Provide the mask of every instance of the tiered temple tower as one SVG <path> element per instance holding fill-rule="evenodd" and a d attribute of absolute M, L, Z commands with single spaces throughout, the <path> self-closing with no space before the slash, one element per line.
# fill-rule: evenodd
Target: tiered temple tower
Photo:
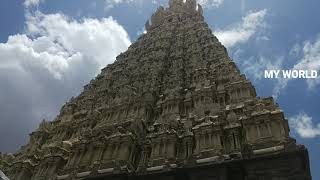
<path fill-rule="evenodd" d="M 0 156 L 0 168 L 14 180 L 118 179 L 145 179 L 152 178 L 158 180 L 197 180 L 311 180 L 307 150 L 289 137 L 289 127 L 283 113 L 272 98 L 261 98 L 256 96 L 255 88 L 229 57 L 226 49 L 213 34 L 204 20 L 201 6 L 196 4 L 196 0 L 170 0 L 168 8 L 159 7 L 146 24 L 147 33 L 143 35 L 124 52 L 119 55 L 114 63 L 109 65 L 93 80 L 87 85 L 78 97 L 73 98 L 62 107 L 59 115 L 51 122 L 43 121 L 35 132 L 30 133 L 30 142 L 13 155 L 4 154 Z"/>

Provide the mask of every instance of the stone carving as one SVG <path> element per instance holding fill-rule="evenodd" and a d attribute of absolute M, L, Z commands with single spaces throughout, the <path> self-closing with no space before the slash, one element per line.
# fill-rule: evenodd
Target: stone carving
<path fill-rule="evenodd" d="M 270 98 L 258 98 L 253 86 L 239 70 L 229 57 L 226 50 L 212 33 L 202 15 L 202 8 L 193 0 L 170 0 L 168 8 L 160 7 L 146 24 L 147 33 L 143 35 L 124 52 L 117 57 L 115 62 L 102 69 L 101 73 L 85 87 L 82 93 L 65 104 L 56 119 L 51 122 L 43 121 L 35 132 L 31 133 L 29 143 L 13 155 L 0 155 L 0 168 L 10 177 L 17 180 L 60 179 L 83 179 L 97 177 L 108 177 L 117 174 L 143 175 L 162 172 L 176 172 L 180 169 L 241 160 L 266 157 L 276 154 L 280 155 L 287 152 L 304 151 L 303 147 L 295 144 L 295 140 L 289 137 L 288 123 L 278 105 Z M 310 179 L 310 173 L 306 168 L 293 171 L 285 167 L 282 171 L 273 170 L 269 179 L 281 179 L 298 174 L 296 179 Z M 237 169 L 244 169 L 245 173 L 238 175 L 237 179 L 255 180 L 264 175 L 271 169 L 259 173 L 264 167 L 249 165 Z M 212 178 L 227 179 L 224 175 L 228 172 L 215 169 Z M 201 179 L 203 178 L 191 174 L 189 179 Z M 235 175 L 240 172 L 229 172 Z M 229 174 L 228 179 L 233 178 Z"/>

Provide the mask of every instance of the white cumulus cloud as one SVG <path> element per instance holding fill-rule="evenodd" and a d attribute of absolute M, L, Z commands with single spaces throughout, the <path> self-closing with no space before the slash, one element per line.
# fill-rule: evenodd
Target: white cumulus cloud
<path fill-rule="evenodd" d="M 312 119 L 309 115 L 304 112 L 302 112 L 290 118 L 289 119 L 290 124 L 294 131 L 298 133 L 298 135 L 302 137 L 303 138 L 313 138 L 317 136 L 320 136 L 320 123 L 316 124 L 313 123 Z"/>
<path fill-rule="evenodd" d="M 222 44 L 229 48 L 234 46 L 239 43 L 242 43 L 247 41 L 257 32 L 258 28 L 263 27 L 264 27 L 265 23 L 264 21 L 267 13 L 266 9 L 255 12 L 252 12 L 243 17 L 241 23 L 236 24 L 230 28 L 223 30 L 218 30 L 214 33 Z"/>
<path fill-rule="evenodd" d="M 28 132 L 32 131 L 37 125 L 42 118 L 53 119 L 58 112 L 63 103 L 67 101 L 70 97 L 74 96 L 82 90 L 82 86 L 86 84 L 99 73 L 101 68 L 114 61 L 117 55 L 126 50 L 131 43 L 127 33 L 123 27 L 115 21 L 112 17 L 100 19 L 86 18 L 82 20 L 78 20 L 72 19 L 62 14 L 44 14 L 38 11 L 33 13 L 27 13 L 26 20 L 26 27 L 24 33 L 9 36 L 7 42 L 0 44 L 0 112 L 1 116 L 0 127 L 0 144 L 4 144 L 0 151 L 8 151 L 14 147 L 23 144 Z M 9 142 L 4 138 L 9 136 L 15 138 Z"/>
<path fill-rule="evenodd" d="M 141 4 L 142 0 L 105 0 L 105 11 L 109 11 L 107 10 L 114 8 L 116 5 L 126 3 L 135 3 L 140 2 Z"/>
<path fill-rule="evenodd" d="M 207 8 L 212 8 L 212 7 L 216 8 L 223 4 L 224 0 L 197 0 L 198 3 L 201 4 L 202 7 Z"/>
<path fill-rule="evenodd" d="M 320 73 L 320 35 L 318 35 L 318 36 L 315 40 L 311 41 L 305 41 L 301 46 L 297 44 L 290 50 L 289 54 L 292 56 L 296 56 L 300 53 L 302 54 L 302 58 L 297 61 L 295 65 L 290 69 L 292 70 L 316 70 L 318 73 L 318 77 L 314 79 L 306 79 L 307 86 L 309 91 L 314 91 L 316 90 L 320 83 L 320 77 L 319 79 Z M 280 95 L 281 91 L 287 87 L 288 83 L 292 81 L 294 79 L 278 79 L 278 81 L 274 88 L 273 92 L 276 97 Z"/>
<path fill-rule="evenodd" d="M 80 22 L 69 18 L 60 14 L 53 14 L 47 15 L 37 12 L 35 16 L 27 16 L 27 33 L 32 38 L 26 41 L 30 44 L 26 44 L 23 40 L 21 43 L 24 44 L 36 53 L 40 55 L 44 53 L 54 56 L 58 56 L 62 58 L 61 62 L 58 66 L 63 66 L 68 69 L 73 62 L 66 59 L 76 55 L 80 55 L 88 58 L 92 62 L 96 63 L 101 68 L 114 61 L 116 55 L 125 50 L 131 44 L 127 32 L 111 17 L 99 20 L 90 18 L 84 19 Z M 59 68 L 58 74 L 63 69 Z M 57 66 L 49 66 L 54 68 Z"/>
<path fill-rule="evenodd" d="M 254 80 L 262 80 L 260 79 L 264 78 L 264 71 L 267 70 L 281 69 L 282 65 L 284 61 L 284 57 L 281 56 L 275 57 L 272 59 L 266 58 L 268 57 L 263 56 L 255 57 L 253 56 L 249 58 L 242 61 L 242 64 L 244 72 L 249 75 Z"/>
<path fill-rule="evenodd" d="M 307 41 L 305 42 L 302 50 L 304 55 L 303 54 L 303 58 L 295 65 L 294 65 L 293 69 L 300 70 L 315 70 L 319 72 L 320 74 L 320 34 L 317 39 L 313 42 L 311 41 Z M 315 78 L 317 79 L 307 79 L 308 88 L 311 90 L 314 90 L 320 83 L 320 78 Z"/>
<path fill-rule="evenodd" d="M 40 2 L 42 0 L 25 0 L 24 2 L 24 6 L 28 8 L 29 7 L 33 6 L 37 6 Z"/>

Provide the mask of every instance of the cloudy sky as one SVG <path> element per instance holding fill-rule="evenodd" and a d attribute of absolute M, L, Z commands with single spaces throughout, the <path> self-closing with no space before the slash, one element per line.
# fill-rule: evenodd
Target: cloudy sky
<path fill-rule="evenodd" d="M 15 151 L 28 140 L 28 134 L 34 130 L 42 119 L 52 120 L 66 101 L 80 92 L 83 86 L 99 73 L 101 68 L 114 61 L 116 55 L 122 52 L 144 32 L 144 23 L 160 4 L 166 5 L 168 0 L 27 0 L 0 0 L 0 7 L 0 152 L 11 152 Z M 284 111 L 291 128 L 291 136 L 295 137 L 299 143 L 305 144 L 309 149 L 313 179 L 320 179 L 320 173 L 315 171 L 320 165 L 320 158 L 319 154 L 320 146 L 320 79 L 264 79 L 264 69 L 307 69 L 320 70 L 320 23 L 318 19 L 320 2 L 316 0 L 303 1 L 299 0 L 263 0 L 259 1 L 251 0 L 198 0 L 204 7 L 205 19 L 218 38 L 228 49 L 230 56 L 256 87 L 259 96 L 273 96 Z"/>

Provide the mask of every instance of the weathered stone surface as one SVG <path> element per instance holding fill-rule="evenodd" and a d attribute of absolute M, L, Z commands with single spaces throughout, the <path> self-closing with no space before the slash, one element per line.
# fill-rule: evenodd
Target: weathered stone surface
<path fill-rule="evenodd" d="M 43 121 L 35 132 L 30 133 L 30 142 L 13 155 L 1 155 L 0 166 L 12 179 L 22 180 L 59 179 L 138 179 L 186 179 L 253 180 L 270 179 L 274 180 L 295 179 L 311 180 L 307 152 L 303 146 L 296 145 L 295 140 L 289 137 L 288 123 L 278 105 L 270 98 L 261 98 L 256 96 L 255 89 L 250 82 L 239 70 L 229 57 L 225 48 L 212 33 L 202 15 L 202 8 L 193 0 L 170 0 L 168 8 L 160 7 L 146 24 L 147 33 L 143 35 L 123 53 L 119 55 L 114 63 L 107 66 L 97 77 L 84 87 L 84 91 L 77 97 L 73 98 L 63 106 L 59 115 L 51 122 Z"/>
<path fill-rule="evenodd" d="M 0 169 L 0 180 L 9 180 L 9 179 Z"/>

